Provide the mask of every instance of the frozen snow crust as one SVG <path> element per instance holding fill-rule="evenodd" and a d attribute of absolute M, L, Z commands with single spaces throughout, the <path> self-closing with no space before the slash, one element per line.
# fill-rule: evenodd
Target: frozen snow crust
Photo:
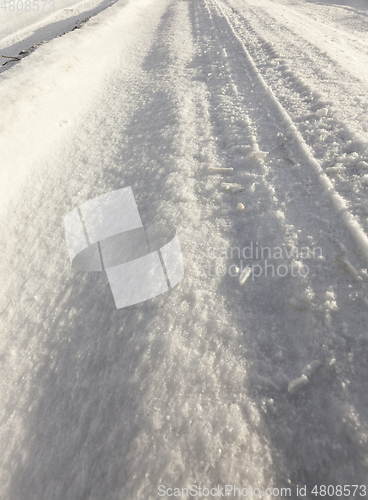
<path fill-rule="evenodd" d="M 1 261 L 0 440 L 1 444 L 0 497 L 6 499 L 158 499 L 161 484 L 168 488 L 222 488 L 226 485 L 258 489 L 269 499 L 267 488 L 290 488 L 295 499 L 298 486 L 306 485 L 308 500 L 315 485 L 367 485 L 368 424 L 367 241 L 368 103 L 366 5 L 280 0 L 143 0 L 115 3 L 76 30 L 49 41 L 0 75 L 0 137 Z M 62 224 L 66 214 L 87 201 L 131 185 L 144 226 L 164 223 L 178 229 L 186 276 L 173 290 L 143 303 L 116 311 L 107 279 L 100 273 L 85 273 L 71 268 Z"/>

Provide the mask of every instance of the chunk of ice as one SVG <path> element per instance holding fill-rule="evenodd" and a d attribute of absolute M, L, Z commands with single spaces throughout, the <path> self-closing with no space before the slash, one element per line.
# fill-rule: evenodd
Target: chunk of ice
<path fill-rule="evenodd" d="M 303 387 L 309 383 L 309 379 L 303 374 L 302 376 L 289 382 L 288 387 L 288 391 L 290 394 L 294 394 L 300 390 Z"/>
<path fill-rule="evenodd" d="M 251 273 L 251 269 L 250 267 L 246 267 L 241 274 L 239 279 L 239 283 L 242 287 L 243 286 L 249 277 Z"/>
<path fill-rule="evenodd" d="M 249 155 L 248 154 L 247 160 L 262 160 L 269 154 L 268 152 L 258 151 L 256 152 L 254 152 Z"/>
<path fill-rule="evenodd" d="M 328 108 L 321 108 L 316 111 L 317 116 L 322 117 L 324 117 L 328 115 Z"/>

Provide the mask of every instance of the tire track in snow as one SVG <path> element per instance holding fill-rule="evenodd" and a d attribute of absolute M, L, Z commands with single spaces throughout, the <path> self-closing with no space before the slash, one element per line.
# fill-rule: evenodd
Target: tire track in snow
<path fill-rule="evenodd" d="M 307 157 L 298 144 L 289 144 L 294 136 L 279 117 L 278 107 L 274 110 L 271 97 L 259 80 L 253 66 L 247 62 L 222 13 L 211 2 L 207 2 L 208 15 L 202 13 L 201 26 L 205 54 L 213 52 L 212 64 L 219 67 L 212 81 L 224 87 L 225 100 L 235 87 L 225 82 L 235 78 L 243 98 L 241 106 L 247 112 L 249 121 L 264 149 L 271 148 L 272 156 L 282 158 L 283 162 L 274 162 L 268 180 L 276 191 L 275 203 L 285 190 L 285 197 L 280 206 L 285 215 L 285 225 L 292 235 L 299 232 L 313 234 L 314 243 L 321 244 L 327 259 L 327 266 L 311 265 L 313 272 L 305 284 L 299 280 L 277 283 L 277 297 L 272 296 L 273 285 L 271 280 L 245 287 L 243 294 L 243 312 L 238 311 L 236 293 L 228 286 L 226 291 L 234 310 L 234 323 L 243 321 L 246 331 L 245 341 L 248 356 L 256 360 L 252 370 L 248 371 L 248 382 L 253 389 L 253 396 L 267 416 L 268 429 L 280 453 L 275 455 L 275 473 L 279 480 L 305 481 L 311 484 L 318 479 L 323 482 L 328 477 L 337 484 L 341 477 L 355 477 L 342 464 L 345 459 L 336 457 L 336 451 L 328 443 L 334 441 L 334 431 L 329 435 L 332 428 L 331 415 L 314 415 L 313 439 L 325 444 L 319 450 L 321 460 L 317 457 L 305 432 L 310 426 L 303 418 L 297 405 L 272 386 L 272 380 L 282 387 L 285 375 L 290 376 L 304 357 L 317 356 L 328 365 L 335 355 L 339 356 L 340 375 L 325 370 L 319 381 L 319 388 L 311 389 L 305 401 L 299 400 L 302 406 L 310 404 L 315 408 L 331 408 L 331 412 L 341 416 L 338 433 L 345 434 L 346 422 L 365 412 L 365 404 L 360 406 L 356 398 L 365 377 L 364 364 L 357 378 L 354 390 L 343 395 L 337 386 L 346 387 L 346 378 L 351 376 L 348 361 L 343 361 L 345 340 L 338 317 L 330 314 L 323 303 L 331 294 L 328 284 L 337 280 L 339 296 L 338 306 L 343 311 L 350 328 L 354 329 L 354 315 L 364 316 L 363 311 L 349 309 L 350 285 L 331 257 L 340 251 L 337 241 L 327 242 L 323 227 L 323 219 L 316 215 L 315 197 L 323 198 L 322 190 L 316 184 L 312 195 L 308 185 L 298 188 L 302 204 L 295 204 L 289 195 L 292 175 L 308 180 L 308 172 L 289 172 L 294 163 L 305 163 Z M 273 223 L 267 224 L 273 209 L 263 217 L 255 210 L 255 220 L 240 224 L 233 222 L 238 231 L 245 231 L 257 238 L 254 225 L 258 223 L 260 231 L 265 231 L 266 242 L 283 243 L 283 230 L 276 240 L 272 234 Z M 330 201 L 317 210 L 331 220 L 342 240 L 346 240 L 346 230 L 339 231 L 339 218 L 335 211 L 331 212 Z M 311 298 L 311 311 L 303 311 L 302 303 L 299 312 L 291 313 L 288 298 L 297 297 L 302 300 L 303 293 Z M 355 472 L 364 470 L 353 445 L 344 449 L 355 463 Z M 214 104 L 215 124 L 226 114 L 226 106 L 217 108 Z M 279 345 L 286 358 L 281 370 L 278 364 L 276 350 Z M 363 421 L 355 430 L 364 443 L 365 427 Z M 223 166 L 230 166 L 234 160 L 229 147 Z M 275 137 L 280 130 L 287 141 L 277 145 Z M 225 69 L 223 49 L 229 54 L 230 69 Z M 361 296 L 366 294 L 365 285 L 355 284 Z M 209 91 L 216 91 L 216 84 L 209 80 Z M 334 460 L 334 470 L 322 464 Z M 265 120 L 264 108 L 274 111 Z M 348 236 L 349 251 L 355 253 L 353 244 Z M 279 304 L 280 314 L 274 313 L 273 304 Z M 292 428 L 296 434 L 295 443 L 291 445 Z M 227 129 L 223 126 L 216 129 L 219 135 Z M 239 235 L 233 235 L 232 242 L 239 243 Z M 308 466 L 305 462 L 307 455 L 312 459 Z M 278 410 L 271 416 L 273 403 Z M 358 454 L 364 453 L 365 447 L 363 443 Z M 267 199 L 267 195 L 259 189 L 258 193 Z M 243 159 L 243 169 L 250 168 Z M 352 274 L 348 282 L 355 283 Z M 262 362 L 263 358 L 268 360 L 268 365 Z M 237 109 L 235 97 L 232 104 Z M 314 218 L 319 221 L 316 229 Z M 226 141 L 220 147 L 226 149 Z"/>

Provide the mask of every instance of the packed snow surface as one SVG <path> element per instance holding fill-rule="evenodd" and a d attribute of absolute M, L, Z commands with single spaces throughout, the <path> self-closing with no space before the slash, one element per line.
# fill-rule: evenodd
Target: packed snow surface
<path fill-rule="evenodd" d="M 6 500 L 141 500 L 214 497 L 239 498 L 239 491 L 251 498 L 325 498 L 322 486 L 330 486 L 330 498 L 364 498 L 368 475 L 368 0 L 116 0 L 60 0 L 29 10 L 7 0 L 0 12 L 0 90 L 0 215 L 1 221 L 0 370 L 0 498 Z M 63 224 L 66 215 L 87 201 L 130 185 L 144 226 L 158 223 L 177 228 L 186 272 L 178 286 L 154 299 L 116 310 L 106 273 L 81 272 L 70 266 Z M 356 494 L 339 496 L 339 485 L 357 485 Z"/>

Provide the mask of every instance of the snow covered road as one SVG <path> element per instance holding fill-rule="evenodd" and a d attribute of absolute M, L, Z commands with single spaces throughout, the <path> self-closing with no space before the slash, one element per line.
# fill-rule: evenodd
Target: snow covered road
<path fill-rule="evenodd" d="M 0 76 L 0 178 L 2 250 L 0 312 L 1 324 L 0 497 L 6 499 L 118 499 L 147 500 L 167 497 L 158 488 L 220 487 L 258 488 L 262 498 L 272 498 L 266 488 L 290 488 L 290 498 L 298 498 L 296 486 L 306 485 L 307 499 L 322 498 L 321 485 L 332 485 L 334 499 L 337 485 L 360 485 L 356 496 L 362 497 L 368 482 L 368 235 L 368 65 L 367 2 L 273 0 L 139 0 L 88 4 L 88 9 L 104 10 L 77 29 L 57 38 L 65 23 L 57 11 L 50 22 L 40 19 L 48 41 L 18 62 L 6 65 Z M 117 311 L 105 274 L 77 272 L 69 263 L 63 225 L 65 215 L 88 199 L 131 185 L 144 225 L 160 222 L 178 228 L 186 275 L 177 287 L 151 300 Z M 8 14 L 0 36 L 1 53 L 28 38 L 13 39 L 9 26 L 18 24 Z M 35 18 L 17 27 L 31 37 Z"/>

